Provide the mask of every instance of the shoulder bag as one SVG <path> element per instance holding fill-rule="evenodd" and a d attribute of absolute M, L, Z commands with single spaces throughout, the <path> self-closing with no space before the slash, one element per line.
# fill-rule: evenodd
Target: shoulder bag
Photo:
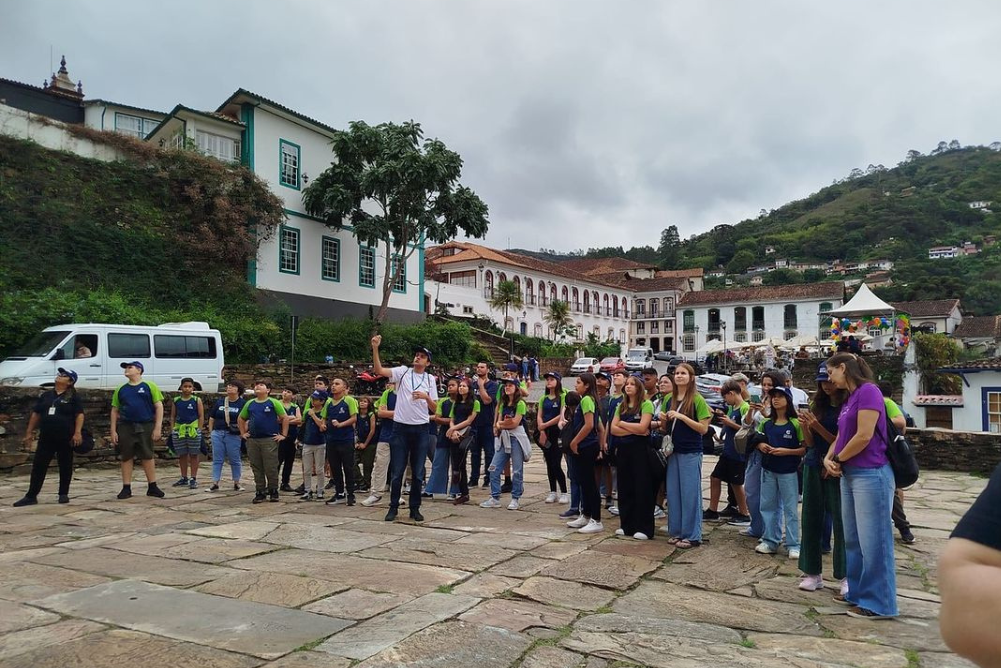
<path fill-rule="evenodd" d="M 903 489 L 912 485 L 919 479 L 919 467 L 913 452 L 913 448 L 902 434 L 899 433 L 888 416 L 885 421 L 886 425 L 887 448 L 886 453 L 895 478 L 895 486 L 899 489 Z"/>

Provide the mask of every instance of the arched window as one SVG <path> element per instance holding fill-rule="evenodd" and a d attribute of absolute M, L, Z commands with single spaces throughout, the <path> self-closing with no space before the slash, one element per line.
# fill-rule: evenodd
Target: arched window
<path fill-rule="evenodd" d="M 548 289 L 547 285 L 545 281 L 541 281 L 538 288 L 540 305 L 547 306 L 549 301 L 548 293 Z"/>
<path fill-rule="evenodd" d="M 614 340 L 615 336 L 614 328 L 610 327 L 608 329 L 607 335 L 607 339 L 608 341 L 612 341 Z"/>
<path fill-rule="evenodd" d="M 624 318 L 628 318 L 629 314 L 628 303 L 626 297 L 621 297 L 621 307 Z"/>
<path fill-rule="evenodd" d="M 543 325 L 540 323 L 535 323 L 533 331 L 535 337 L 543 337 Z"/>
<path fill-rule="evenodd" d="M 596 325 L 593 328 L 593 333 L 596 339 L 600 340 L 600 326 Z"/>
<path fill-rule="evenodd" d="M 494 281 L 493 272 L 489 271 L 486 271 L 484 276 L 485 286 L 485 294 L 486 298 L 491 299 L 494 295 Z"/>
<path fill-rule="evenodd" d="M 564 285 L 561 291 L 561 300 L 569 304 L 570 303 L 569 298 L 569 292 L 568 287 Z"/>
<path fill-rule="evenodd" d="M 578 323 L 576 326 L 576 339 L 579 341 L 583 339 L 583 325 L 582 325 Z"/>
<path fill-rule="evenodd" d="M 634 311 L 637 317 L 641 317 L 645 316 L 646 310 L 646 303 L 644 299 L 636 299 L 634 303 L 635 305 Z"/>
<path fill-rule="evenodd" d="M 612 311 L 613 317 L 619 317 L 619 302 L 617 298 L 613 296 L 612 299 Z"/>
<path fill-rule="evenodd" d="M 656 298 L 651 298 L 649 301 L 649 309 L 650 317 L 654 318 L 659 317 L 659 312 L 660 300 Z"/>
<path fill-rule="evenodd" d="M 507 280 L 507 277 L 505 272 L 500 272 L 498 282 L 502 282 Z"/>
<path fill-rule="evenodd" d="M 573 303 L 573 310 L 577 312 L 581 311 L 581 306 L 578 288 L 574 287 L 572 291 Z"/>
<path fill-rule="evenodd" d="M 590 313 L 590 292 L 585 289 L 583 297 L 583 307 L 584 313 Z"/>
<path fill-rule="evenodd" d="M 674 302 L 673 298 L 664 298 L 664 317 L 674 317 Z"/>
<path fill-rule="evenodd" d="M 620 329 L 619 332 L 619 342 L 620 344 L 624 344 L 626 340 L 626 330 L 624 329 Z"/>
<path fill-rule="evenodd" d="M 521 284 L 520 277 L 516 276 L 513 277 L 513 282 L 519 293 L 520 295 L 521 291 Z"/>
<path fill-rule="evenodd" d="M 592 291 L 592 300 L 594 312 L 596 315 L 600 315 L 600 308 L 599 295 L 597 291 Z"/>
<path fill-rule="evenodd" d="M 603 296 L 603 314 L 606 316 L 610 316 L 611 314 L 609 303 L 609 296 L 606 292 Z"/>
<path fill-rule="evenodd" d="M 534 287 L 532 279 L 526 277 L 526 300 L 529 305 L 535 305 L 535 300 Z"/>

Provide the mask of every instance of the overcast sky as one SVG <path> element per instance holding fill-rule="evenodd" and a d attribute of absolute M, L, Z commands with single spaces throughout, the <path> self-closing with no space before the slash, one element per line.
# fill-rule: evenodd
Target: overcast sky
<path fill-rule="evenodd" d="M 1001 60 L 1001 4 L 994 0 L 951 2 L 917 0 L 813 2 L 723 1 L 449 0 L 340 1 L 178 0 L 168 3 L 92 1 L 6 0 L 0 26 L 0 76 L 38 85 L 50 74 L 50 52 L 67 55 L 71 77 L 83 80 L 86 95 L 166 111 L 178 103 L 212 110 L 241 86 L 337 127 L 357 118 L 372 123 L 413 119 L 465 158 L 463 181 L 488 202 L 491 222 L 487 243 L 499 247 L 572 249 L 611 245 L 657 245 L 662 228 L 676 223 L 683 237 L 746 218 L 814 192 L 857 167 L 897 164 L 912 147 L 926 153 L 942 139 L 982 145 L 1001 139 L 1001 86 L 997 86 L 997 65 Z"/>

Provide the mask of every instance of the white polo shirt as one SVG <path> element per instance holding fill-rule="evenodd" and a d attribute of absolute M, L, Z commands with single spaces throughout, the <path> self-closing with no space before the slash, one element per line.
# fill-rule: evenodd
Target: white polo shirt
<path fill-rule="evenodd" d="M 427 403 L 424 399 L 417 400 L 413 399 L 413 392 L 418 391 L 426 392 L 433 400 L 438 401 L 436 379 L 430 373 L 416 373 L 411 368 L 404 366 L 399 366 L 392 369 L 392 381 L 395 385 L 397 398 L 394 415 L 394 422 L 403 424 L 414 425 L 428 424 L 430 416 Z"/>

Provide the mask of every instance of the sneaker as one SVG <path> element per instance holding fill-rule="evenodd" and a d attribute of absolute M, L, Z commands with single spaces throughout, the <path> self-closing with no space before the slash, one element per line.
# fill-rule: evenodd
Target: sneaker
<path fill-rule="evenodd" d="M 195 478 L 190 478 L 189 483 L 189 489 L 193 490 L 198 488 L 198 484 Z"/>
<path fill-rule="evenodd" d="M 580 513 L 579 509 L 570 508 L 559 514 L 559 517 L 563 519 L 574 518 L 579 517 Z"/>
<path fill-rule="evenodd" d="M 174 483 L 173 482 L 172 487 L 183 487 L 188 486 L 190 480 L 186 477 L 182 477 Z"/>
<path fill-rule="evenodd" d="M 361 502 L 361 506 L 370 507 L 380 502 L 381 500 L 381 496 L 375 495 L 373 494 Z"/>
<path fill-rule="evenodd" d="M 343 501 L 347 498 L 345 493 L 341 492 L 337 492 L 333 497 L 333 500 L 338 501 Z"/>
<path fill-rule="evenodd" d="M 621 528 L 615 530 L 614 535 L 615 533 L 615 536 L 621 537 L 625 536 L 625 531 Z"/>
<path fill-rule="evenodd" d="M 614 516 L 619 516 L 619 510 L 617 506 L 613 505 L 607 509 L 610 514 Z"/>
<path fill-rule="evenodd" d="M 605 496 L 605 503 L 604 508 L 606 511 L 610 509 L 613 505 L 611 496 L 607 496 L 606 498 Z"/>
<path fill-rule="evenodd" d="M 304 483 L 297 487 L 294 491 L 294 493 L 299 494 L 303 494 L 307 493 L 307 491 Z"/>
<path fill-rule="evenodd" d="M 726 518 L 735 517 L 739 515 L 739 511 L 737 508 L 728 505 L 724 510 L 719 512 L 720 517 Z"/>
<path fill-rule="evenodd" d="M 254 497 L 252 501 L 253 504 L 258 504 L 264 502 L 266 499 L 266 494 L 263 492 L 257 492 Z"/>
<path fill-rule="evenodd" d="M 914 543 L 916 539 L 914 535 L 909 528 L 900 530 L 901 541 L 905 544 L 909 545 Z"/>
<path fill-rule="evenodd" d="M 840 595 L 842 598 L 846 598 L 848 594 L 848 583 L 847 578 L 843 578 L 840 583 Z"/>
<path fill-rule="evenodd" d="M 339 502 L 335 495 L 325 501 L 325 505 L 330 506 L 338 504 Z"/>
<path fill-rule="evenodd" d="M 508 510 L 518 510 L 520 507 L 519 500 L 517 499 L 512 499 L 508 506 L 507 507 Z"/>
<path fill-rule="evenodd" d="M 480 507 L 485 508 L 497 508 L 501 506 L 499 500 L 491 497 L 480 503 Z"/>
<path fill-rule="evenodd" d="M 324 488 L 328 490 L 333 488 L 335 485 L 335 483 L 333 479 L 332 479 L 327 482 L 327 483 Z"/>
<path fill-rule="evenodd" d="M 550 492 L 547 496 L 544 501 L 545 503 L 549 504 L 557 502 L 558 497 L 556 492 Z"/>
<path fill-rule="evenodd" d="M 424 516 L 420 512 L 420 511 L 415 509 L 411 511 L 409 515 L 412 520 L 419 523 L 425 521 Z"/>
<path fill-rule="evenodd" d="M 211 486 L 207 491 L 211 492 L 215 492 L 219 491 L 220 487 L 218 483 L 219 482 L 214 482 Z"/>
<path fill-rule="evenodd" d="M 292 492 L 294 491 L 288 483 L 284 483 L 279 487 L 279 491 L 284 492 Z"/>
<path fill-rule="evenodd" d="M 792 549 L 788 550 L 788 557 L 791 559 L 798 559 L 800 555 L 800 551 L 797 547 Z"/>
<path fill-rule="evenodd" d="M 24 497 L 17 501 L 13 503 L 13 507 L 22 507 L 26 506 L 35 505 L 38 503 L 35 497 L 24 496 Z"/>
<path fill-rule="evenodd" d="M 411 489 L 411 485 L 408 483 L 402 487 L 402 494 L 406 495 L 410 493 Z"/>
<path fill-rule="evenodd" d="M 272 502 L 278 502 L 279 500 L 279 493 L 277 489 L 271 489 L 269 495 L 269 501 Z"/>
<path fill-rule="evenodd" d="M 649 538 L 645 533 L 641 532 L 637 532 L 632 536 L 636 540 L 648 540 Z"/>
<path fill-rule="evenodd" d="M 164 498 L 165 494 L 157 485 L 155 482 L 149 484 L 146 494 L 147 496 L 159 498 Z"/>
<path fill-rule="evenodd" d="M 663 509 L 659 506 L 655 506 L 653 514 L 654 519 L 659 519 L 665 517 L 665 513 Z"/>
<path fill-rule="evenodd" d="M 719 520 L 721 516 L 719 512 L 711 509 L 706 509 L 703 511 L 702 520 L 713 521 Z"/>
<path fill-rule="evenodd" d="M 749 537 L 760 539 L 760 536 L 752 534 L 751 532 L 749 524 L 747 528 L 741 529 L 738 533 L 739 535 Z"/>
<path fill-rule="evenodd" d="M 847 611 L 847 615 L 851 617 L 860 619 L 879 620 L 891 619 L 893 617 L 889 615 L 881 615 L 871 610 L 857 606 L 853 606 Z"/>
<path fill-rule="evenodd" d="M 751 522 L 751 518 L 747 515 L 743 515 L 737 514 L 731 520 L 726 523 L 731 526 L 749 527 Z"/>
<path fill-rule="evenodd" d="M 481 487 L 485 489 L 488 488 L 489 488 L 490 484 L 489 480 L 487 479 L 485 479 L 482 484 Z"/>
<path fill-rule="evenodd" d="M 244 491 L 246 488 L 242 486 L 239 482 L 235 482 L 233 486 L 233 490 L 236 491 Z"/>
<path fill-rule="evenodd" d="M 590 518 L 581 515 L 576 519 L 566 523 L 569 528 L 579 529 L 587 525 L 590 520 Z"/>
<path fill-rule="evenodd" d="M 855 606 L 856 604 L 848 599 L 846 594 L 838 594 L 832 598 L 833 602 L 837 603 L 841 605 L 851 606 Z"/>
<path fill-rule="evenodd" d="M 568 494 L 564 493 L 559 495 L 558 502 L 560 504 L 566 504 L 570 503 L 570 498 Z"/>
<path fill-rule="evenodd" d="M 767 543 L 761 542 L 755 547 L 755 553 L 772 555 L 777 553 L 777 549 L 768 545 Z"/>
<path fill-rule="evenodd" d="M 315 497 L 318 500 L 324 500 L 324 497 L 325 498 L 323 489 L 321 489 L 316 492 Z"/>
<path fill-rule="evenodd" d="M 306 492 L 302 494 L 301 493 L 300 500 L 305 501 L 313 501 L 314 499 L 314 494 L 311 490 L 310 492 Z"/>
<path fill-rule="evenodd" d="M 453 505 L 462 505 L 469 502 L 470 498 L 468 495 L 460 495 L 453 501 Z"/>
<path fill-rule="evenodd" d="M 816 591 L 822 589 L 824 585 L 822 576 L 818 575 L 805 575 L 798 585 L 799 589 L 806 591 Z"/>
<path fill-rule="evenodd" d="M 347 506 L 354 506 L 356 502 L 355 499 L 354 495 L 350 495 L 347 499 Z"/>
<path fill-rule="evenodd" d="M 582 527 L 578 529 L 578 532 L 584 534 L 598 533 L 604 530 L 604 528 L 601 522 L 593 519 L 590 519 L 587 524 Z"/>
<path fill-rule="evenodd" d="M 429 499 L 433 499 L 435 494 L 424 491 L 426 492 L 422 492 L 421 497 L 422 498 Z"/>
<path fill-rule="evenodd" d="M 383 520 L 389 522 L 395 521 L 397 517 L 397 509 L 390 508 Z"/>

